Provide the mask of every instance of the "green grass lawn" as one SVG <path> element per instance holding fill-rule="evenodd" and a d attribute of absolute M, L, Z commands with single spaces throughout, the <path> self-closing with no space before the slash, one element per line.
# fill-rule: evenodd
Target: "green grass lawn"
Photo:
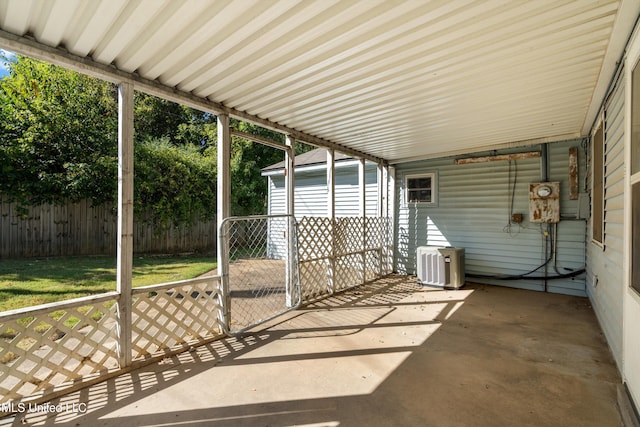
<path fill-rule="evenodd" d="M 25 307 L 64 300 L 116 290 L 116 257 L 75 257 L 36 259 L 0 259 L 0 312 Z M 133 274 L 133 287 L 163 283 L 192 278 L 216 268 L 216 258 L 212 255 L 191 255 L 170 257 L 140 256 L 134 257 Z"/>

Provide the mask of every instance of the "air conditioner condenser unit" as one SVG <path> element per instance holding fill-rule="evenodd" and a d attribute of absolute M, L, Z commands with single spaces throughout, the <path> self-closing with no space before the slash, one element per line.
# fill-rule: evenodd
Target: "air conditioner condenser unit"
<path fill-rule="evenodd" d="M 433 286 L 442 287 L 446 289 L 457 289 L 463 287 L 465 280 L 465 274 L 464 265 L 465 261 L 464 248 L 428 246 L 422 246 L 417 248 L 416 261 L 416 272 L 419 283 Z"/>

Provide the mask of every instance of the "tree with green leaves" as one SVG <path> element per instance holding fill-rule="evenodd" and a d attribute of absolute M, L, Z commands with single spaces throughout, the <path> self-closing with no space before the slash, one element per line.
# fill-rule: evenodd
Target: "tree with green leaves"
<path fill-rule="evenodd" d="M 165 139 L 175 145 L 194 145 L 203 149 L 214 144 L 217 136 L 216 117 L 211 114 L 140 92 L 135 92 L 134 115 L 136 141 L 143 141 Z"/>
<path fill-rule="evenodd" d="M 44 203 L 62 204 L 90 198 L 94 205 L 115 201 L 117 197 L 117 89 L 112 84 L 56 66 L 17 55 L 16 60 L 5 60 L 10 73 L 0 81 L 0 194 L 23 208 Z M 215 157 L 201 145 L 217 132 L 214 123 L 202 113 L 136 93 L 135 194 L 135 210 L 160 225 L 174 225 L 205 217 L 213 218 L 215 212 Z M 163 123 L 162 111 L 167 113 Z"/>
<path fill-rule="evenodd" d="M 284 151 L 280 150 L 258 143 L 252 142 L 242 138 L 234 137 L 231 152 L 231 174 L 232 178 L 231 205 L 232 215 L 249 215 L 266 213 L 266 208 L 268 193 L 267 182 L 265 178 L 261 176 L 261 169 L 284 160 Z M 237 120 L 231 120 L 231 127 L 239 131 L 247 133 L 285 144 L 285 138 L 283 134 L 249 123 Z M 301 154 L 314 148 L 304 144 L 296 144 L 296 154 Z"/>
<path fill-rule="evenodd" d="M 0 162 L 2 169 L 0 192 L 23 205 L 38 204 L 47 202 L 59 203 L 65 200 L 77 201 L 88 196 L 97 204 L 113 199 L 117 174 L 117 99 L 114 85 L 49 64 L 19 56 L 16 60 L 10 62 L 9 75 L 0 81 Z"/>
<path fill-rule="evenodd" d="M 45 203 L 62 203 L 90 198 L 95 205 L 117 199 L 117 90 L 113 84 L 59 67 L 22 56 L 4 60 L 10 74 L 0 80 L 0 195 L 17 202 L 24 207 Z M 216 211 L 216 119 L 214 115 L 142 93 L 136 93 L 134 108 L 135 141 L 134 194 L 136 212 L 149 214 L 158 225 L 175 225 L 197 219 L 212 218 Z M 281 151 L 234 136 L 231 155 L 232 195 L 232 215 L 264 214 L 267 200 L 267 183 L 260 173 L 262 168 L 283 160 Z M 232 128 L 284 143 L 284 135 L 242 121 L 232 120 Z M 307 149 L 302 146 L 298 146 L 299 153 Z"/>
<path fill-rule="evenodd" d="M 153 214 L 144 217 L 151 217 L 157 226 L 166 226 L 191 223 L 192 221 L 214 219 L 216 211 L 216 178 L 217 171 L 215 150 L 209 148 L 203 152 L 195 146 L 177 146 L 164 139 L 141 142 L 135 145 L 135 162 L 134 167 L 136 179 L 134 199 L 134 209 L 139 214 Z"/>

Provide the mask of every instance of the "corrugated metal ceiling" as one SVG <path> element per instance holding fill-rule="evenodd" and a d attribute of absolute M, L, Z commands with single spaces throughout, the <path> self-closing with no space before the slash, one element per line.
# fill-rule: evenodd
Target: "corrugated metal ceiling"
<path fill-rule="evenodd" d="M 473 151 L 503 144 L 537 140 L 554 140 L 585 135 L 640 8 L 638 0 L 570 1 L 502 1 L 276 0 L 0 0 L 0 29 L 107 65 L 223 105 L 391 161 Z"/>

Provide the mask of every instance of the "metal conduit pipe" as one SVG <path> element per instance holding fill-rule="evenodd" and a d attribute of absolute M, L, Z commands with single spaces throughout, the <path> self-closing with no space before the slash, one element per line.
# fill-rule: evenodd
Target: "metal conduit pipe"
<path fill-rule="evenodd" d="M 544 292 L 548 292 L 548 261 L 550 258 L 549 250 L 553 251 L 553 245 L 549 249 L 549 244 L 550 228 L 548 224 L 546 226 L 546 230 L 544 234 L 544 257 L 547 261 L 544 265 L 544 274 L 543 278 L 544 282 Z M 548 182 L 549 172 L 548 147 L 548 143 L 544 143 L 540 145 L 541 157 L 541 182 Z M 551 236 L 552 242 L 555 236 Z"/>

